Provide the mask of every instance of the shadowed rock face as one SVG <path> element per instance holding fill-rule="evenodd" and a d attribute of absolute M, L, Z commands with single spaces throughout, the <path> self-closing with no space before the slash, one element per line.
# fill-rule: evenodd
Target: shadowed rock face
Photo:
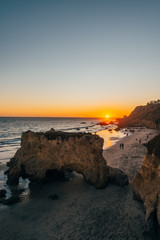
<path fill-rule="evenodd" d="M 160 104 L 150 104 L 143 106 L 139 106 L 134 109 L 128 117 L 125 117 L 121 119 L 119 119 L 119 127 L 128 127 L 139 126 L 144 126 L 155 129 L 160 129 Z"/>
<path fill-rule="evenodd" d="M 146 211 L 146 219 L 147 221 L 152 217 L 154 216 L 154 220 L 158 223 L 159 227 L 157 228 L 160 228 L 160 134 L 146 144 L 148 151 L 147 155 L 145 157 L 142 164 L 141 171 L 137 173 L 133 180 L 132 185 L 132 189 L 134 194 L 136 198 L 144 202 L 144 204 Z"/>
<path fill-rule="evenodd" d="M 108 182 L 114 182 L 119 184 L 123 186 L 128 183 L 128 179 L 126 175 L 124 175 L 122 171 L 118 169 L 114 169 L 108 166 L 107 165 L 105 160 L 102 155 L 103 139 L 96 135 L 89 134 L 85 133 L 72 133 L 58 132 L 51 129 L 50 131 L 43 133 L 35 133 L 31 131 L 26 132 L 22 134 L 21 144 L 21 148 L 17 151 L 14 157 L 10 160 L 8 173 L 8 184 L 18 184 L 19 177 L 28 178 L 32 182 L 41 182 L 45 181 L 47 177 L 52 175 L 56 178 L 63 176 L 65 172 L 70 171 L 75 171 L 82 174 L 87 182 L 96 186 L 96 188 L 104 188 Z"/>

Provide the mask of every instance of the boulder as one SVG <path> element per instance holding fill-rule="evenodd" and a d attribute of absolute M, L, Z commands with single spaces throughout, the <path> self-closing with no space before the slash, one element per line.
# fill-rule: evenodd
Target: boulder
<path fill-rule="evenodd" d="M 158 226 L 158 233 L 160 230 L 160 135 L 158 135 L 146 144 L 145 144 L 148 150 L 148 151 L 142 163 L 141 171 L 136 174 L 131 185 L 132 186 L 132 190 L 136 199 L 141 200 L 144 204 L 144 205 L 146 212 L 146 221 L 149 228 L 150 223 L 152 222 L 154 226 Z"/>
<path fill-rule="evenodd" d="M 21 148 L 16 152 L 15 156 L 11 159 L 9 164 L 9 168 L 7 172 L 8 178 L 7 184 L 18 184 L 20 177 L 24 178 L 28 178 L 32 182 L 43 182 L 47 179 L 51 177 L 56 179 L 63 178 L 64 174 L 68 171 L 75 171 L 82 174 L 87 182 L 91 184 L 95 185 L 96 188 L 104 188 L 108 182 L 112 182 L 124 185 L 128 183 L 128 179 L 126 175 L 120 170 L 114 169 L 108 166 L 105 160 L 102 155 L 103 139 L 98 136 L 99 135 L 88 133 L 69 133 L 56 131 L 52 130 L 44 133 L 41 132 L 37 133 L 30 131 L 22 133 L 21 144 Z"/>

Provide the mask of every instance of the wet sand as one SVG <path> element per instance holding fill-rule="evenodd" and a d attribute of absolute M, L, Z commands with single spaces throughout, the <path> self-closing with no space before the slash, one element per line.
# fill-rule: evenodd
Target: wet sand
<path fill-rule="evenodd" d="M 66 240 L 71 240 L 78 239 L 87 240 L 129 239 L 133 240 L 138 239 L 152 239 L 151 236 L 146 235 L 145 220 L 145 215 L 143 205 L 139 202 L 134 200 L 130 189 L 130 185 L 123 187 L 109 184 L 105 189 L 97 190 L 92 186 L 86 183 L 81 175 L 75 173 L 71 175 L 70 181 L 64 182 L 58 182 L 50 183 L 40 186 L 31 188 L 29 199 L 12 206 L 0 206 L 0 239 L 7 240 L 52 240 Z M 156 131 L 145 129 L 140 132 L 137 130 L 130 136 L 123 138 L 124 149 L 119 148 L 120 141 L 103 152 L 108 164 L 114 167 L 118 167 L 128 174 L 129 179 L 131 180 L 136 171 L 140 169 L 141 163 L 146 151 L 145 147 L 138 143 L 135 139 L 141 139 L 142 143 L 148 139 L 146 137 L 148 133 L 150 140 L 156 133 Z M 48 196 L 52 194 L 58 194 L 58 199 L 53 200 Z"/>

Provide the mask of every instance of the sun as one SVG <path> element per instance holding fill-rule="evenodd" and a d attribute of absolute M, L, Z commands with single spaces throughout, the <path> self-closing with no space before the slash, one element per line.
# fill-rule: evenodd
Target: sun
<path fill-rule="evenodd" d="M 106 118 L 109 118 L 109 115 L 106 115 Z"/>

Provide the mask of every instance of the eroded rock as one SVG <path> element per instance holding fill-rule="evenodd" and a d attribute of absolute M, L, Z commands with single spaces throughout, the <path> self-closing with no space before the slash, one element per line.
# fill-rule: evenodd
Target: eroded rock
<path fill-rule="evenodd" d="M 133 180 L 132 185 L 132 189 L 135 197 L 143 202 L 146 212 L 146 220 L 147 224 L 154 221 L 158 223 L 159 227 L 157 228 L 160 228 L 160 134 L 146 144 L 146 146 L 148 150 L 148 152 L 145 157 L 142 164 L 141 171 L 137 173 Z M 152 220 L 153 217 L 157 219 Z"/>
<path fill-rule="evenodd" d="M 88 133 L 68 133 L 56 131 L 52 130 L 44 133 L 37 133 L 30 131 L 28 131 L 22 134 L 21 143 L 21 147 L 16 153 L 14 157 L 10 160 L 9 169 L 7 173 L 8 177 L 7 184 L 17 184 L 19 180 L 19 177 L 25 178 L 29 178 L 30 182 L 41 182 L 45 181 L 48 177 L 52 176 L 58 178 L 59 176 L 62 177 L 68 171 L 75 171 L 82 174 L 87 182 L 91 184 L 95 185 L 96 188 L 104 188 L 108 182 L 114 182 L 119 184 L 124 185 L 128 183 L 128 179 L 126 175 L 120 170 L 114 169 L 108 166 L 107 165 L 105 160 L 102 155 L 103 139 L 97 135 L 93 135 Z"/>

